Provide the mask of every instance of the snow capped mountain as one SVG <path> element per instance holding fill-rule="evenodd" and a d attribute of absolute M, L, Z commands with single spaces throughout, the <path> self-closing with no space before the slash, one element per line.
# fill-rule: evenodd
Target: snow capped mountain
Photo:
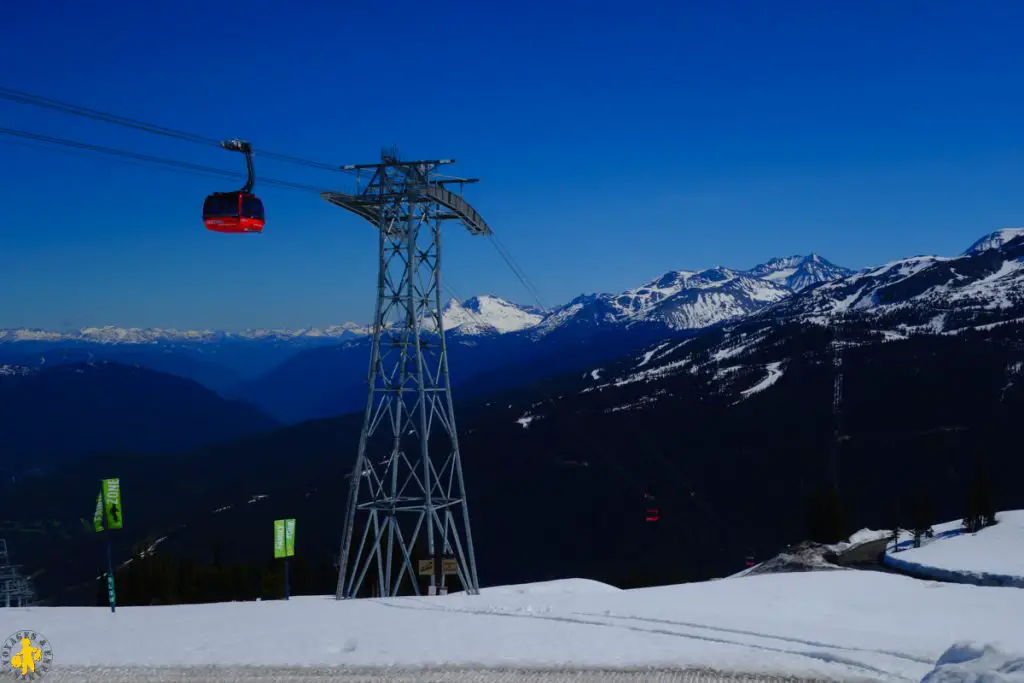
<path fill-rule="evenodd" d="M 875 318 L 888 317 L 896 327 L 929 327 L 933 332 L 951 331 L 963 327 L 997 323 L 1024 315 L 1024 238 L 1024 231 L 1002 230 L 983 237 L 958 257 L 920 256 L 897 260 L 815 288 L 787 301 L 772 311 L 772 315 L 804 317 L 810 322 L 824 322 L 834 314 L 859 313 Z"/>
<path fill-rule="evenodd" d="M 845 319 L 843 347 L 881 345 L 909 339 L 912 332 L 941 338 L 973 330 L 983 334 L 998 328 L 1011 335 L 1024 321 L 1024 231 L 1003 231 L 984 237 L 958 257 L 921 256 L 899 259 L 784 296 L 778 303 L 699 336 L 678 340 L 665 339 L 634 355 L 603 366 L 601 373 L 583 373 L 591 381 L 581 394 L 612 389 L 622 390 L 621 399 L 608 399 L 613 406 L 607 410 L 642 410 L 645 406 L 666 399 L 667 386 L 685 376 L 688 389 L 719 397 L 732 407 L 769 390 L 786 377 L 794 363 L 802 362 L 794 351 L 805 343 L 818 344 L 826 357 L 835 341 L 822 341 L 821 333 L 810 330 L 835 323 L 842 315 Z M 799 267 L 802 257 L 774 260 L 755 269 L 769 283 L 768 276 Z M 806 341 L 794 346 L 793 340 L 802 335 Z M 896 365 L 904 361 L 898 354 L 893 356 Z"/>
<path fill-rule="evenodd" d="M 543 314 L 532 307 L 520 306 L 501 298 L 488 295 L 480 295 L 461 302 L 455 299 L 450 300 L 441 313 L 445 330 L 463 335 L 500 334 L 517 331 L 532 327 L 541 321 Z"/>
<path fill-rule="evenodd" d="M 749 270 L 748 274 L 782 285 L 795 292 L 800 291 L 815 284 L 834 280 L 852 275 L 855 271 L 833 264 L 817 254 L 813 253 L 807 256 L 798 255 L 772 259 Z"/>
<path fill-rule="evenodd" d="M 970 246 L 963 254 L 964 255 L 979 253 L 984 251 L 1001 247 L 1008 242 L 1019 237 L 1024 234 L 1024 228 L 1008 228 L 991 233 L 980 239 Z"/>
<path fill-rule="evenodd" d="M 697 272 L 672 271 L 642 286 L 616 295 L 594 294 L 580 297 L 552 312 L 538 325 L 541 335 L 570 322 L 589 325 L 614 324 L 660 323 L 674 330 L 697 329 L 751 314 L 792 294 L 784 285 L 736 271 L 720 267 Z"/>

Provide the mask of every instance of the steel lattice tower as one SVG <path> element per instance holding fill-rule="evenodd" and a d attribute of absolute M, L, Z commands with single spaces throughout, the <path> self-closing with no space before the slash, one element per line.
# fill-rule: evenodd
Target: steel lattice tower
<path fill-rule="evenodd" d="M 369 572 L 376 573 L 376 595 L 398 595 L 407 577 L 416 596 L 421 594 L 417 573 L 418 560 L 452 558 L 457 562 L 457 576 L 466 593 L 478 594 L 479 586 L 449 378 L 442 314 L 441 285 L 441 225 L 448 220 L 460 221 L 473 235 L 491 235 L 490 228 L 469 204 L 446 186 L 473 183 L 477 179 L 441 177 L 436 169 L 452 160 L 402 161 L 394 149 L 382 151 L 380 163 L 342 167 L 357 174 L 356 194 L 324 192 L 322 198 L 371 222 L 379 231 L 379 269 L 366 409 L 356 461 L 352 472 L 340 556 L 336 599 L 357 598 Z M 447 587 L 439 565 L 429 580 L 432 592 Z M 365 186 L 360 184 L 364 174 L 370 176 Z"/>
<path fill-rule="evenodd" d="M 0 608 L 20 607 L 32 604 L 35 599 L 34 591 L 28 579 L 20 573 L 20 567 L 10 564 L 6 541 L 5 539 L 0 539 Z"/>

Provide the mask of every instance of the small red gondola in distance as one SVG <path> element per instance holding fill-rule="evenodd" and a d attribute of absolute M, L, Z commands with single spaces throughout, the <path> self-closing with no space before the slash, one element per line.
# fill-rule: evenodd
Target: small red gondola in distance
<path fill-rule="evenodd" d="M 644 493 L 644 497 L 647 502 L 645 521 L 649 523 L 652 522 L 656 522 L 660 521 L 660 510 L 654 496 L 646 493 Z"/>
<path fill-rule="evenodd" d="M 236 139 L 222 142 L 221 146 L 228 150 L 243 152 L 246 157 L 248 176 L 247 183 L 242 189 L 231 192 L 215 192 L 207 197 L 203 206 L 203 221 L 208 230 L 225 233 L 260 233 L 265 225 L 265 216 L 262 201 L 251 192 L 254 181 L 254 172 L 251 145 L 247 142 Z"/>

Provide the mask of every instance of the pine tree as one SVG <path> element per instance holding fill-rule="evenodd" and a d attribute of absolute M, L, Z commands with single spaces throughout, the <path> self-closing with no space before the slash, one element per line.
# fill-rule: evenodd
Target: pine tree
<path fill-rule="evenodd" d="M 969 487 L 968 496 L 967 513 L 964 518 L 963 526 L 966 533 L 976 533 L 985 527 L 995 524 L 996 509 L 995 511 L 994 493 L 991 480 L 985 467 L 979 464 L 976 470 Z"/>
<path fill-rule="evenodd" d="M 812 494 L 808 507 L 808 530 L 809 540 L 820 543 L 835 543 L 843 540 L 848 536 L 845 532 L 846 523 L 841 499 L 838 491 L 834 486 L 816 489 Z"/>
<path fill-rule="evenodd" d="M 933 515 L 929 492 L 925 489 L 920 489 L 915 497 L 914 501 L 912 517 L 913 544 L 915 548 L 921 547 L 922 539 L 926 537 L 930 538 L 934 535 L 931 525 L 931 520 Z"/>

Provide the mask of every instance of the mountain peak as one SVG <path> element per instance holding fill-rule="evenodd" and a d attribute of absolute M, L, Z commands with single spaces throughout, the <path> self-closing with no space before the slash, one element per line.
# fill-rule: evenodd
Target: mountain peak
<path fill-rule="evenodd" d="M 462 334 L 506 333 L 528 328 L 538 324 L 543 316 L 540 311 L 532 307 L 521 306 L 500 297 L 485 294 L 472 297 L 461 302 L 453 298 L 442 309 L 442 318 L 445 330 L 457 331 Z"/>
<path fill-rule="evenodd" d="M 852 270 L 835 265 L 814 251 L 807 255 L 796 255 L 774 258 L 749 270 L 747 274 L 781 284 L 794 291 L 799 291 L 817 283 L 834 280 L 853 274 Z"/>
<path fill-rule="evenodd" d="M 966 255 L 980 253 L 992 249 L 1000 248 L 1007 243 L 1024 235 L 1024 228 L 1005 228 L 988 234 L 975 242 L 962 254 Z"/>

